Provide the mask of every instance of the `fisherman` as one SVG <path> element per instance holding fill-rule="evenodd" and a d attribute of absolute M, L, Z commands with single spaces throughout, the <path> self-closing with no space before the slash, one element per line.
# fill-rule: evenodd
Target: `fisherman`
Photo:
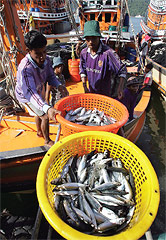
<path fill-rule="evenodd" d="M 54 143 L 49 136 L 49 119 L 55 120 L 55 116 L 61 113 L 46 103 L 45 98 L 45 85 L 47 81 L 49 85 L 57 88 L 61 92 L 62 96 L 68 95 L 68 91 L 58 80 L 55 75 L 48 56 L 46 56 L 46 46 L 47 42 L 46 37 L 37 31 L 33 30 L 27 33 L 24 38 L 25 45 L 26 45 L 28 52 L 24 58 L 23 58 L 18 67 L 17 76 L 17 81 L 15 91 L 17 99 L 21 103 L 26 107 L 28 111 L 31 116 L 35 116 L 35 120 L 37 129 L 37 135 L 40 137 L 44 137 L 46 146 L 51 147 Z"/>
<path fill-rule="evenodd" d="M 136 38 L 138 42 L 138 46 L 140 49 L 142 37 L 144 33 L 143 33 L 142 29 L 136 36 Z"/>
<path fill-rule="evenodd" d="M 120 100 L 122 97 L 124 82 L 125 77 L 126 79 L 126 67 L 122 65 L 120 60 L 117 54 L 108 46 L 103 44 L 100 40 L 101 35 L 98 21 L 93 20 L 91 21 L 87 21 L 84 26 L 84 38 L 86 39 L 87 47 L 82 50 L 80 56 L 80 73 L 85 93 L 95 93 L 104 95 L 112 97 L 113 93 L 112 87 L 115 80 L 116 83 L 119 76 L 120 80 L 117 91 L 117 94 Z M 89 88 L 87 86 L 87 80 L 88 78 Z"/>
<path fill-rule="evenodd" d="M 140 59 L 138 65 L 137 73 L 139 73 L 141 69 L 141 65 L 143 64 L 142 68 L 143 67 L 145 66 L 145 60 L 148 53 L 150 42 L 151 38 L 151 34 L 149 32 L 146 36 L 145 34 L 145 37 L 142 38 L 140 50 Z"/>
<path fill-rule="evenodd" d="M 124 90 L 123 95 L 124 96 L 120 99 L 117 98 L 117 100 L 118 100 L 125 105 L 128 110 L 129 114 L 129 121 L 131 121 L 134 117 L 133 118 L 134 109 L 136 105 L 137 98 L 142 89 L 140 89 L 141 81 L 137 78 L 133 76 L 127 80 L 126 87 Z"/>
<path fill-rule="evenodd" d="M 145 68 L 145 72 L 143 86 L 144 90 L 150 90 L 151 89 L 152 81 L 153 81 L 152 76 L 152 71 L 153 65 L 154 64 L 150 63 L 146 65 Z"/>
<path fill-rule="evenodd" d="M 53 67 L 56 79 L 65 87 L 66 86 L 66 82 L 63 74 L 62 73 L 64 65 L 62 58 L 59 55 L 58 57 L 54 57 L 53 59 L 53 63 L 52 67 Z M 57 88 L 53 87 L 47 83 L 46 92 L 46 101 L 49 105 L 49 102 L 51 106 L 54 107 L 55 103 L 62 98 L 62 94 L 61 93 Z M 49 101 L 50 95 L 51 92 L 51 101 Z"/>

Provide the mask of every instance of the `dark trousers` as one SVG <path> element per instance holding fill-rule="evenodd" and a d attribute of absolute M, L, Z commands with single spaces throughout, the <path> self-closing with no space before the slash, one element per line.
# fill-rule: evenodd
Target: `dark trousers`
<path fill-rule="evenodd" d="M 137 72 L 139 72 L 141 68 L 142 62 L 144 67 L 145 66 L 145 62 L 146 56 L 142 56 L 139 61 L 138 66 Z"/>

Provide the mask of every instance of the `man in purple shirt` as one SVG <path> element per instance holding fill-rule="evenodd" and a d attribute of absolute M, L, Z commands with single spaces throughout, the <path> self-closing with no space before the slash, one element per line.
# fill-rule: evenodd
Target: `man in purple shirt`
<path fill-rule="evenodd" d="M 47 41 L 44 35 L 43 35 L 37 31 L 33 30 L 28 32 L 25 36 L 24 41 L 29 53 L 23 58 L 18 67 L 17 76 L 17 81 L 15 90 L 16 96 L 19 102 L 23 104 L 28 110 L 30 115 L 35 116 L 36 125 L 37 129 L 37 135 L 45 138 L 45 145 L 51 147 L 54 143 L 49 136 L 49 119 L 55 120 L 55 116 L 60 112 L 55 109 L 47 104 L 45 100 L 45 85 L 47 81 L 49 85 L 57 88 L 61 92 L 62 96 L 68 95 L 68 91 L 56 78 L 48 56 L 46 56 L 46 47 Z"/>
<path fill-rule="evenodd" d="M 119 76 L 120 82 L 117 91 L 118 98 L 121 99 L 123 91 L 124 81 L 127 72 L 126 67 L 122 65 L 120 60 L 117 54 L 108 46 L 103 44 L 100 40 L 101 35 L 99 27 L 99 22 L 93 20 L 91 21 L 87 21 L 84 26 L 84 36 L 86 40 L 87 47 L 81 51 L 80 58 L 80 70 L 81 80 L 82 80 L 85 93 L 91 92 L 108 96 L 112 97 L 112 86 L 114 82 Z M 89 90 L 86 82 L 88 78 Z"/>

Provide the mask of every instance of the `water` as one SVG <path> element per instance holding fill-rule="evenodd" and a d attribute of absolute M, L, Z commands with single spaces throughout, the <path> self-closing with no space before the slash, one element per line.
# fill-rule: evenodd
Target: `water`
<path fill-rule="evenodd" d="M 132 17 L 130 19 L 129 25 L 130 23 L 129 31 L 131 35 L 131 36 L 135 34 L 136 35 L 139 31 L 140 33 L 141 29 L 140 22 L 142 18 L 138 18 Z M 133 24 L 133 28 L 132 26 Z"/>
<path fill-rule="evenodd" d="M 151 227 L 151 230 L 154 240 L 157 240 L 160 234 L 165 233 L 166 223 L 166 195 L 166 170 L 166 129 L 165 125 L 166 113 L 166 102 L 159 93 L 153 86 L 152 91 L 151 100 L 147 109 L 147 115 L 145 125 L 138 141 L 136 145 L 146 154 L 153 166 L 158 178 L 160 187 L 160 202 L 158 212 L 156 217 Z M 30 194 L 1 194 L 1 209 L 7 208 L 12 215 L 25 216 L 35 217 L 38 207 L 37 197 L 35 191 Z M 133 24 L 135 29 L 135 35 L 141 30 L 140 25 L 139 27 L 140 18 L 130 18 Z M 145 239 L 144 235 L 141 239 Z"/>
<path fill-rule="evenodd" d="M 166 187 L 166 126 L 165 122 L 166 116 L 166 102 L 159 93 L 158 90 L 153 87 L 152 90 L 151 100 L 147 109 L 147 113 L 145 125 L 142 133 L 136 145 L 146 154 L 150 161 L 153 166 L 156 173 L 159 181 L 160 191 L 160 202 L 158 212 L 154 222 L 151 227 L 152 235 L 153 233 L 154 240 L 159 239 L 157 238 L 161 233 L 165 233 L 166 219 L 166 195 L 165 191 Z"/>

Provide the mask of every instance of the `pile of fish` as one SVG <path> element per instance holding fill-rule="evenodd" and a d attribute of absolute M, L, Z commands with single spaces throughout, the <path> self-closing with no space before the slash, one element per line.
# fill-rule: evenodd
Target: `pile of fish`
<path fill-rule="evenodd" d="M 104 114 L 104 111 L 99 111 L 98 109 L 94 108 L 94 110 L 86 110 L 86 108 L 82 107 L 80 107 L 73 110 L 72 109 L 66 113 L 65 118 L 67 120 L 81 125 L 92 126 L 101 126 L 113 124 L 118 121 L 116 119 Z"/>
<path fill-rule="evenodd" d="M 125 228 L 129 223 L 133 215 L 135 207 L 135 189 L 133 177 L 130 170 L 129 171 L 124 168 L 121 160 L 112 158 L 108 150 L 101 152 L 96 152 L 95 150 L 90 153 L 78 157 L 78 155 L 70 157 L 58 177 L 51 181 L 51 184 L 56 185 L 53 190 L 55 199 L 55 208 L 61 219 L 74 228 L 87 234 L 100 235 L 110 235 L 115 234 Z"/>

